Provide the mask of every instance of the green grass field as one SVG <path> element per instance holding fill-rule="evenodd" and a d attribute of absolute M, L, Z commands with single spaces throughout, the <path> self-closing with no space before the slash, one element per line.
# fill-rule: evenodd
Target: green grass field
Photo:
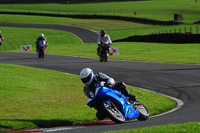
<path fill-rule="evenodd" d="M 83 19 L 65 18 L 55 17 L 37 16 L 17 15 L 6 15 L 0 14 L 0 22 L 3 23 L 16 23 L 37 24 L 45 24 L 62 25 L 69 26 L 82 27 L 88 29 L 96 30 L 98 31 L 104 29 L 108 31 L 111 36 L 112 40 L 121 39 L 129 36 L 138 35 L 144 35 L 161 32 L 167 33 L 174 32 L 174 28 L 178 33 L 180 29 L 183 34 L 185 32 L 185 28 L 186 28 L 186 32 L 190 32 L 190 27 L 192 28 L 192 32 L 196 34 L 196 28 L 200 29 L 200 25 L 195 25 L 189 24 L 191 25 L 186 24 L 170 26 L 153 25 L 149 24 L 145 24 L 133 22 L 119 20 L 115 20 L 87 19 Z"/>
<path fill-rule="evenodd" d="M 95 110 L 88 107 L 86 104 L 87 99 L 83 92 L 83 85 L 78 75 L 71 75 L 60 72 L 22 66 L 12 65 L 0 64 L 0 78 L 1 82 L 0 89 L 0 130 L 3 126 L 4 129 L 21 130 L 33 128 L 46 127 L 64 126 L 73 124 L 96 121 Z M 146 105 L 150 112 L 150 115 L 156 114 L 170 109 L 176 106 L 176 102 L 164 96 L 132 87 L 128 87 L 129 90 L 136 95 L 140 101 Z"/>
<path fill-rule="evenodd" d="M 108 30 L 112 30 L 129 29 L 142 28 L 147 27 L 151 27 L 147 24 L 143 24 L 131 22 L 122 21 L 118 20 L 110 20 L 92 19 L 79 19 L 69 18 L 55 17 L 37 16 L 19 15 L 8 15 L 0 14 L 0 22 L 3 23 L 5 22 L 10 23 L 18 23 L 37 24 L 48 24 L 63 25 L 80 27 L 87 28 L 87 29 L 100 30 L 104 29 Z M 25 20 L 27 21 L 24 21 Z"/>
<path fill-rule="evenodd" d="M 33 12 L 44 12 L 60 14 L 92 14 L 109 15 L 130 16 L 147 18 L 167 21 L 171 19 L 172 21 L 173 17 L 173 16 L 169 17 L 170 13 L 172 15 L 175 13 L 183 14 L 184 18 L 185 18 L 185 22 L 190 22 L 199 19 L 199 2 L 197 2 L 189 0 L 175 0 L 177 1 L 171 0 L 163 0 L 135 1 L 113 2 L 108 2 L 104 3 L 105 0 L 102 0 L 102 2 L 95 3 L 69 4 L 50 3 L 44 4 L 11 4 L 13 5 L 7 4 L 1 4 L 0 7 L 0 11 L 4 11 Z M 135 16 L 134 15 L 135 10 L 139 14 Z"/>
<path fill-rule="evenodd" d="M 189 123 L 179 124 L 170 124 L 161 126 L 157 126 L 142 128 L 126 130 L 113 131 L 107 132 L 105 133 L 137 133 L 135 132 L 140 133 L 167 133 L 165 132 L 170 133 L 190 133 L 188 132 L 193 133 L 199 133 L 200 129 L 200 122 L 187 122 Z"/>
<path fill-rule="evenodd" d="M 81 84 L 78 76 L 72 76 L 59 72 L 19 66 L 5 65 L 0 64 L 0 77 L 1 81 L 0 90 L 0 131 L 20 130 L 32 128 L 57 126 L 92 121 L 96 120 L 94 110 L 88 108 L 84 102 L 79 102 L 87 99 L 83 94 L 82 89 L 83 85 Z M 183 33 L 185 26 L 188 33 L 190 26 L 194 27 L 192 32 L 195 32 L 196 25 L 192 25 L 193 22 L 199 19 L 199 2 L 188 0 L 161 0 L 139 1 L 113 2 L 105 2 L 103 1 L 99 3 L 65 4 L 52 3 L 50 4 L 0 4 L 0 11 L 19 12 L 28 12 L 62 14 L 68 14 L 109 15 L 134 17 L 165 21 L 173 20 L 173 14 L 176 13 L 182 14 L 184 18 L 182 25 L 170 26 L 155 25 L 116 20 L 84 19 L 61 18 L 38 16 L 14 15 L 6 15 L 0 14 L 0 23 L 22 23 L 45 24 L 51 24 L 73 26 L 81 27 L 98 31 L 103 29 L 107 30 L 112 40 L 122 39 L 134 35 L 144 35 L 159 32 L 172 30 L 181 28 Z M 83 44 L 77 37 L 70 33 L 56 30 L 17 28 L 10 28 L 0 27 L 5 40 L 0 48 L 0 52 L 20 52 L 19 46 L 30 44 L 34 47 L 32 52 L 35 52 L 35 43 L 36 39 L 40 33 L 44 33 L 47 38 L 49 45 L 47 49 L 47 53 L 52 54 L 58 54 L 91 57 L 97 58 L 96 52 L 97 44 Z M 136 42 L 124 42 L 122 43 L 113 43 L 113 47 L 119 47 L 120 51 L 120 56 L 109 57 L 109 59 L 160 62 L 185 63 L 200 63 L 199 58 L 199 44 L 167 44 Z M 147 107 L 150 111 L 151 115 L 167 110 L 175 106 L 175 102 L 165 97 L 156 95 L 130 87 L 129 88 Z M 167 130 L 170 132 L 199 132 L 199 122 L 180 125 L 169 125 L 165 126 L 122 131 L 118 132 L 131 132 L 135 131 L 140 132 L 162 132 Z M 157 108 L 154 106 L 158 98 L 161 104 Z M 152 94 L 154 99 L 150 103 L 148 98 L 151 98 Z M 43 75 L 38 80 L 38 73 Z M 44 84 L 42 81 L 44 77 L 46 77 Z M 81 95 L 78 99 L 74 96 Z M 80 113 L 80 108 L 85 111 Z M 30 77 L 30 73 L 32 78 L 28 79 L 26 77 Z M 137 15 L 133 15 L 136 10 Z M 56 76 L 56 82 L 53 80 Z M 71 115 L 73 111 L 75 115 Z M 71 95 L 72 90 L 74 95 Z M 20 73 L 22 71 L 27 73 Z M 59 107 L 57 111 L 54 110 Z M 72 104 L 69 104 L 70 100 Z"/>
<path fill-rule="evenodd" d="M 0 49 L 0 52 L 20 52 L 20 45 L 26 45 L 31 44 L 33 48 L 33 52 L 35 52 L 35 42 L 37 37 L 40 33 L 44 33 L 46 35 L 49 45 L 47 49 L 47 54 L 57 54 L 68 55 L 79 56 L 99 58 L 96 53 L 97 44 L 92 43 L 84 44 L 77 37 L 70 33 L 62 31 L 54 30 L 39 29 L 17 28 L 6 28 L 2 27 L 1 29 L 4 34 L 4 39 L 3 44 Z M 146 43 L 142 42 L 140 43 L 132 42 L 125 42 L 121 43 L 113 43 L 112 47 L 119 47 L 120 56 L 109 57 L 109 59 L 127 60 L 138 61 L 163 62 L 180 63 L 200 63 L 199 56 L 199 44 L 172 44 Z M 11 32 L 15 30 L 17 32 Z"/>

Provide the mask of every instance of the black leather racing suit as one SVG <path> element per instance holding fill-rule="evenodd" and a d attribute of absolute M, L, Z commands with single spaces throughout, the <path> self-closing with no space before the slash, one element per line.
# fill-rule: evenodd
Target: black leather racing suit
<path fill-rule="evenodd" d="M 3 37 L 0 33 L 0 46 L 1 46 L 3 39 Z"/>

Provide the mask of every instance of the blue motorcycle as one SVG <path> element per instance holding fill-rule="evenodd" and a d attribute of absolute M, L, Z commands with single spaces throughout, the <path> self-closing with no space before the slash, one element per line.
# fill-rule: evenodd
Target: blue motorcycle
<path fill-rule="evenodd" d="M 141 102 L 137 101 L 133 103 L 131 103 L 129 99 L 125 97 L 122 93 L 116 90 L 109 88 L 106 87 L 96 83 L 94 92 L 91 92 L 90 94 L 92 98 L 90 99 L 89 97 L 87 104 L 88 106 L 93 107 L 97 110 L 97 111 L 96 115 L 99 120 L 103 120 L 105 118 L 109 118 L 113 121 L 117 123 L 121 123 L 133 120 L 133 119 L 137 119 L 141 121 L 146 120 L 149 118 L 149 113 L 147 109 Z"/>
<path fill-rule="evenodd" d="M 44 58 L 47 44 L 45 40 L 39 42 L 38 51 L 38 58 Z"/>

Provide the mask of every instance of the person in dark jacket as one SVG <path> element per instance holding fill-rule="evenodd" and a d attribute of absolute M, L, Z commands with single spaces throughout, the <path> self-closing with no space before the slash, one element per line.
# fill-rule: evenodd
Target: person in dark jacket
<path fill-rule="evenodd" d="M 4 38 L 1 33 L 1 30 L 0 32 L 0 47 L 2 44 L 3 39 L 4 41 Z"/>
<path fill-rule="evenodd" d="M 47 40 L 44 35 L 44 34 L 41 33 L 37 39 L 36 42 L 36 52 L 37 54 L 40 43 L 43 43 L 41 42 L 45 41 L 45 50 L 46 48 L 48 44 L 47 45 Z"/>

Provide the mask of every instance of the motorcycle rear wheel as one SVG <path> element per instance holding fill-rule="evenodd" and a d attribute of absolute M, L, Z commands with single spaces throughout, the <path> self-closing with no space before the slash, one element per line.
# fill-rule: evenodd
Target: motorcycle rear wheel
<path fill-rule="evenodd" d="M 105 54 L 104 57 L 104 62 L 107 62 L 107 51 L 103 54 Z"/>
<path fill-rule="evenodd" d="M 125 122 L 125 118 L 121 112 L 118 108 L 114 103 L 110 101 L 110 104 L 104 102 L 104 104 L 103 102 L 101 108 L 103 112 L 103 113 L 107 115 L 107 117 L 111 119 L 113 121 L 117 123 L 120 123 Z"/>
<path fill-rule="evenodd" d="M 103 60 L 100 56 L 99 60 L 100 58 L 100 62 L 103 62 Z"/>
<path fill-rule="evenodd" d="M 102 51 L 101 54 L 100 53 L 99 58 L 100 62 L 103 62 L 104 61 L 104 57 Z"/>
<path fill-rule="evenodd" d="M 146 107 L 142 104 L 138 105 L 137 106 L 137 110 L 138 110 L 140 114 L 138 118 L 137 119 L 141 121 L 147 120 L 149 117 L 149 112 Z"/>

